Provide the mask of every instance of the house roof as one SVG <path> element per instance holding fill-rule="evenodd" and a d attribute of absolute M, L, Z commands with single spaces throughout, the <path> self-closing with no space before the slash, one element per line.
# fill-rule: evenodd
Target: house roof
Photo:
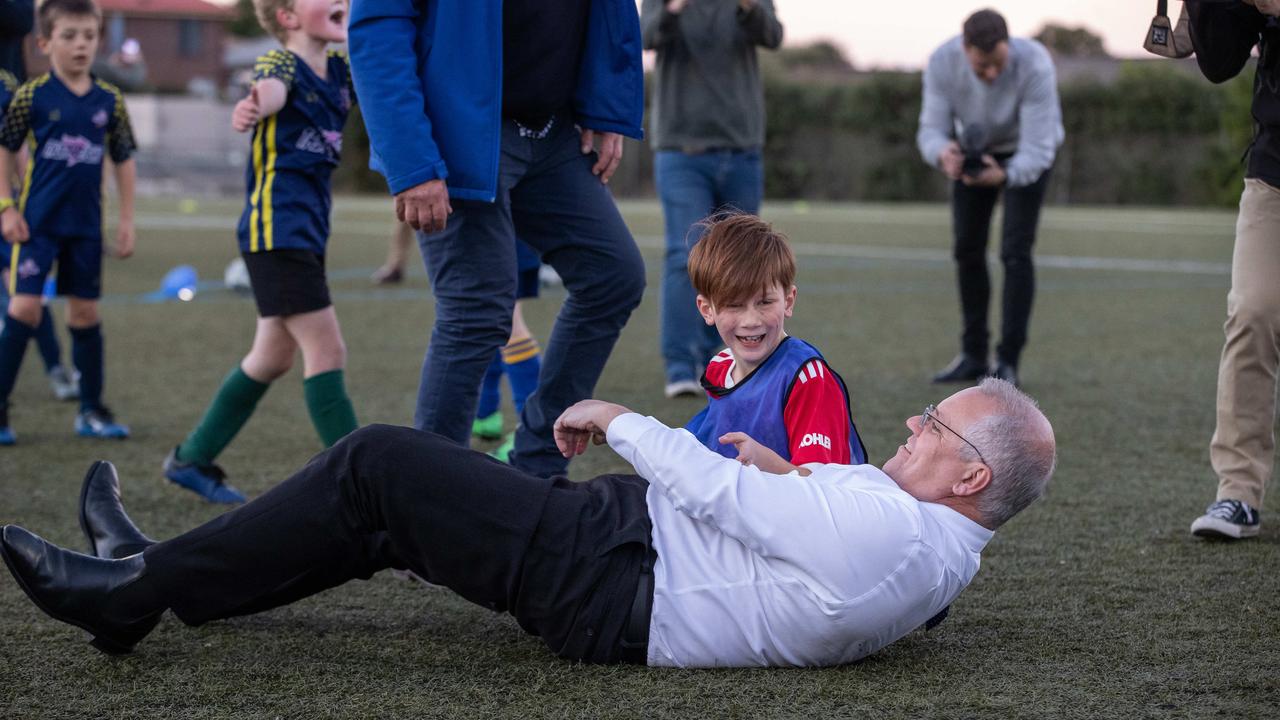
<path fill-rule="evenodd" d="M 105 15 L 118 12 L 128 16 L 158 16 L 218 20 L 230 19 L 234 14 L 233 8 L 216 4 L 202 0 L 98 0 L 98 4 Z"/>

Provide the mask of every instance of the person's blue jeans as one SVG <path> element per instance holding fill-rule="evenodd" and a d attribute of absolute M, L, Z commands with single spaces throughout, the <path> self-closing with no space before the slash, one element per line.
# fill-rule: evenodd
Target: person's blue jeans
<path fill-rule="evenodd" d="M 495 352 L 508 340 L 517 285 L 516 235 L 536 250 L 560 274 L 568 293 L 546 345 L 537 390 L 526 400 L 509 462 L 527 472 L 546 477 L 564 473 L 568 462 L 556 449 L 552 434 L 553 423 L 567 406 L 590 396 L 624 324 L 641 299 L 644 286 L 643 260 L 607 189 L 591 171 L 597 156 L 581 154 L 579 134 L 568 116 L 561 115 L 545 138 L 522 137 L 517 124 L 504 120 L 496 202 L 451 200 L 453 211 L 443 232 L 417 235 L 436 303 L 436 317 L 422 370 L 414 425 L 467 445 L 477 404 L 479 384 Z"/>
<path fill-rule="evenodd" d="M 696 379 L 703 366 L 722 344 L 714 327 L 706 325 L 696 307 L 696 291 L 692 288 L 687 271 L 689 249 L 702 237 L 697 224 L 715 211 L 734 209 L 754 214 L 758 213 L 763 193 L 763 172 L 759 150 L 715 150 L 694 154 L 671 150 L 658 151 L 655 160 L 655 180 L 663 208 L 665 224 L 665 255 L 661 303 L 661 345 L 667 383 Z"/>

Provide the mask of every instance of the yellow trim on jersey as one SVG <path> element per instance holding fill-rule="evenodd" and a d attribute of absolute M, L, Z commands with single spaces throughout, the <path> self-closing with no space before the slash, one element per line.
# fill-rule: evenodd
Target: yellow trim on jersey
<path fill-rule="evenodd" d="M 262 152 L 260 142 L 264 129 L 265 123 L 260 122 L 255 129 L 252 141 L 252 157 L 251 161 L 255 176 L 254 189 L 250 197 L 251 212 L 250 217 L 250 252 L 257 252 L 259 243 L 259 203 L 263 182 Z"/>
<path fill-rule="evenodd" d="M 11 298 L 16 294 L 16 286 L 18 271 L 18 262 L 21 243 L 12 243 L 11 258 L 9 273 L 8 293 Z"/>
<path fill-rule="evenodd" d="M 275 165 L 277 157 L 276 144 L 276 134 L 278 122 L 278 115 L 272 115 L 267 121 L 266 137 L 265 141 L 267 154 L 262 202 L 263 232 L 265 249 L 269 251 L 273 249 L 272 188 L 275 177 Z"/>
<path fill-rule="evenodd" d="M 33 131 L 29 131 L 27 141 L 31 150 L 28 156 L 21 190 L 18 202 L 18 208 L 19 212 L 24 214 L 32 183 L 33 174 L 34 168 L 37 162 L 36 154 L 37 148 L 37 142 Z"/>

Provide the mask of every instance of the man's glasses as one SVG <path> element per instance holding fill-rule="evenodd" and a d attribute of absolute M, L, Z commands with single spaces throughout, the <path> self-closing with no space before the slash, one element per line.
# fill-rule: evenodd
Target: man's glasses
<path fill-rule="evenodd" d="M 944 423 L 936 416 L 937 408 L 935 404 L 928 404 L 921 415 L 921 421 L 920 423 L 922 431 L 927 428 L 931 422 L 935 422 L 940 426 L 953 434 L 972 448 L 984 464 L 990 466 L 976 446 L 962 435 Z"/>

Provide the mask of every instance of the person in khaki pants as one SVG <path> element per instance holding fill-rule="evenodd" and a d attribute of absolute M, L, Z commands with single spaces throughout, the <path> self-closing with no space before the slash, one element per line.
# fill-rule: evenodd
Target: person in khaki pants
<path fill-rule="evenodd" d="M 1191 526 L 1192 534 L 1203 537 L 1235 539 L 1257 536 L 1265 486 L 1273 471 L 1277 371 L 1280 367 L 1280 231 L 1280 55 L 1280 0 L 1216 3 L 1188 0 L 1185 5 L 1189 15 L 1192 41 L 1202 73 L 1212 82 L 1223 82 L 1237 75 L 1245 66 L 1255 45 L 1259 48 L 1252 112 L 1255 122 L 1255 134 L 1250 149 L 1237 225 L 1223 350 L 1219 368 L 1217 399 L 1217 423 L 1210 447 L 1211 464 L 1220 481 L 1216 499 Z"/>

